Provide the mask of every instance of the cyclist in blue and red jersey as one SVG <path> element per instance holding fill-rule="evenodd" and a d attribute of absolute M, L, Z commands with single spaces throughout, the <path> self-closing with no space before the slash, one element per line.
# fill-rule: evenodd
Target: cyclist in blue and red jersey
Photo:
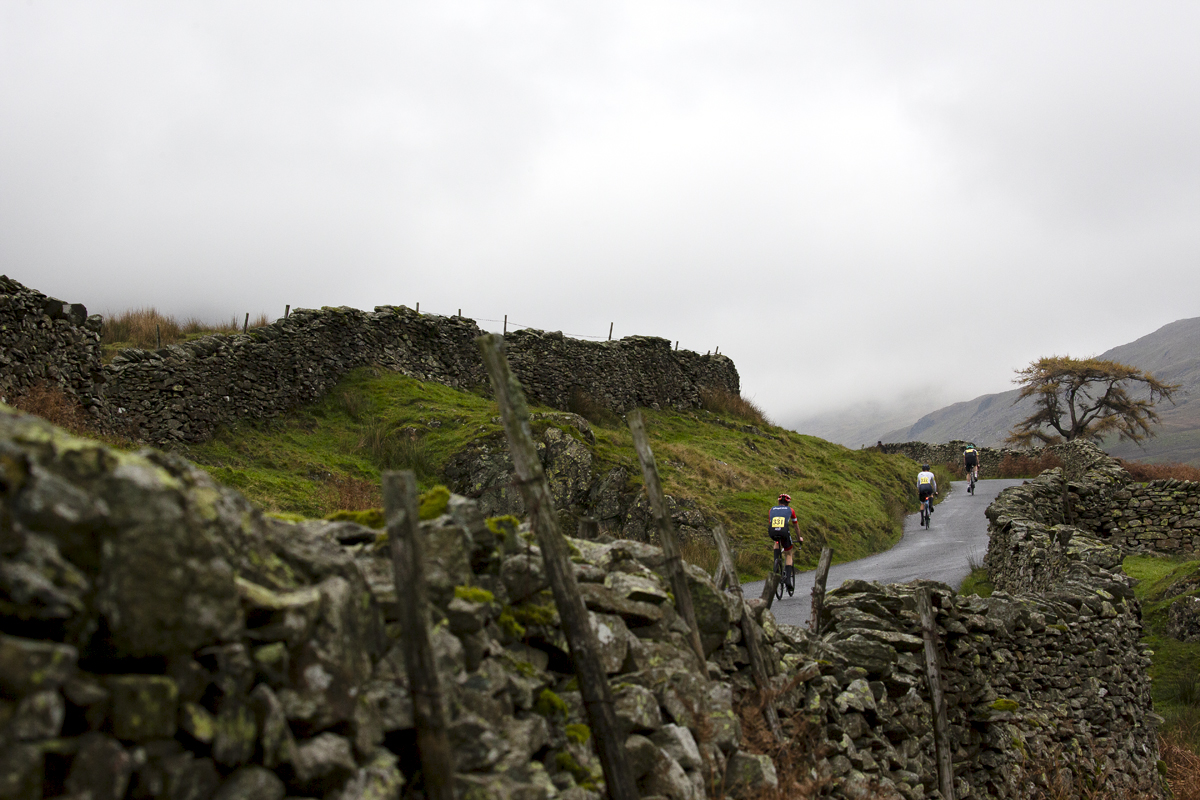
<path fill-rule="evenodd" d="M 769 534 L 774 542 L 774 550 L 783 550 L 785 561 L 785 583 L 789 596 L 794 595 L 793 540 L 790 534 L 789 525 L 796 531 L 795 544 L 803 544 L 803 537 L 799 535 L 798 522 L 795 512 L 790 506 L 791 498 L 786 494 L 780 494 L 777 501 L 777 505 L 772 507 L 769 512 Z"/>

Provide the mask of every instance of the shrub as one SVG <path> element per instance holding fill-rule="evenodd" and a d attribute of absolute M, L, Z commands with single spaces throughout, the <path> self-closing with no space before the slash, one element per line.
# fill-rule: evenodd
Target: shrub
<path fill-rule="evenodd" d="M 766 417 L 762 409 L 751 400 L 722 388 L 700 387 L 699 392 L 701 407 L 705 410 L 715 413 L 736 417 L 757 425 L 768 426 L 772 424 Z"/>
<path fill-rule="evenodd" d="M 10 403 L 15 408 L 40 417 L 75 434 L 85 434 L 89 427 L 89 421 L 81 403 L 53 383 L 39 382 L 28 389 L 24 394 L 11 398 Z"/>
<path fill-rule="evenodd" d="M 612 426 L 619 425 L 621 421 L 618 415 L 595 399 L 592 395 L 577 386 L 572 391 L 568 400 L 568 410 L 584 418 L 594 424 Z"/>
<path fill-rule="evenodd" d="M 362 428 L 358 448 L 365 451 L 373 464 L 381 470 L 412 470 L 420 479 L 433 477 L 436 473 L 432 451 L 427 442 L 410 429 L 400 429 L 382 419 L 375 418 L 366 422 Z"/>
<path fill-rule="evenodd" d="M 1161 463 L 1153 464 L 1117 459 L 1120 464 L 1130 475 L 1135 481 L 1144 482 L 1156 480 L 1173 479 L 1200 482 L 1200 469 L 1189 464 L 1177 463 Z"/>

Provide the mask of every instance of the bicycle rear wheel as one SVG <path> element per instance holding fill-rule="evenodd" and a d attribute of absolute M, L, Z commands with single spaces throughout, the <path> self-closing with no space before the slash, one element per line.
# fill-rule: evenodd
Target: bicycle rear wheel
<path fill-rule="evenodd" d="M 775 592 L 777 599 L 782 599 L 785 587 L 783 561 L 780 551 L 776 551 L 774 566 L 774 571 L 776 579 Z"/>

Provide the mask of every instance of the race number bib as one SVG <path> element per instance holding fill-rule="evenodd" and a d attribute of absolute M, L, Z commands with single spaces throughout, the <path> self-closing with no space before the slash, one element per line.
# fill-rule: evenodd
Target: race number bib
<path fill-rule="evenodd" d="M 929 476 L 919 476 L 919 485 L 927 485 L 930 483 L 931 479 Z"/>
<path fill-rule="evenodd" d="M 777 530 L 786 528 L 787 526 L 786 518 L 782 516 L 775 516 L 771 518 L 771 527 Z"/>

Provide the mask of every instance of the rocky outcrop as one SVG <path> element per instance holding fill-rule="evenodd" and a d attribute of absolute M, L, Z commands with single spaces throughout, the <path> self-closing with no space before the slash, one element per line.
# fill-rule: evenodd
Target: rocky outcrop
<path fill-rule="evenodd" d="M 624 466 L 598 466 L 593 453 L 595 435 L 588 421 L 575 413 L 533 414 L 536 444 L 556 506 L 568 528 L 573 529 L 580 518 L 595 520 L 598 535 L 651 542 L 656 538 L 652 513 L 639 484 Z M 503 434 L 476 439 L 450 458 L 443 472 L 448 485 L 455 491 L 477 501 L 482 512 L 488 516 L 514 515 L 522 518 L 526 513 L 524 503 L 513 481 L 513 467 Z M 680 536 L 712 543 L 712 524 L 691 498 L 666 496 L 667 506 Z"/>
<path fill-rule="evenodd" d="M 86 317 L 86 309 L 48 298 L 5 277 L 0 282 L 0 394 L 22 392 L 38 381 L 53 382 L 91 408 L 102 426 L 154 444 L 206 441 L 218 426 L 240 420 L 269 418 L 322 397 L 347 371 L 370 364 L 457 388 L 487 386 L 487 377 L 474 339 L 483 333 L 470 318 L 424 315 L 402 306 L 378 306 L 372 313 L 346 307 L 295 311 L 287 318 L 244 334 L 212 336 L 152 351 L 125 349 L 104 368 L 100 367 L 99 317 Z M 531 402 L 565 410 L 579 402 L 619 412 L 638 407 L 698 407 L 702 387 L 740 393 L 737 369 L 728 357 L 673 350 L 666 339 L 635 336 L 611 342 L 578 341 L 556 333 L 522 330 L 505 337 L 509 359 Z"/>

